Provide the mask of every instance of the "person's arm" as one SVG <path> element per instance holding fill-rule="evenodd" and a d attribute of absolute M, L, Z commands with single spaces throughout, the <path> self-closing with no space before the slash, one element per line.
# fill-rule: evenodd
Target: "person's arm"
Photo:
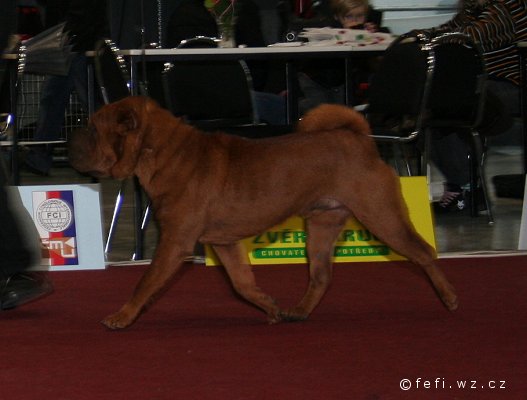
<path fill-rule="evenodd" d="M 7 45 L 9 36 L 14 32 L 14 21 L 16 20 L 15 16 L 16 4 L 16 0 L 2 0 L 2 12 L 0 12 L 0 54 L 2 53 Z"/>
<path fill-rule="evenodd" d="M 513 19 L 508 8 L 502 3 L 494 3 L 478 15 L 474 15 L 464 12 L 460 12 L 450 21 L 439 27 L 440 30 L 461 32 L 467 34 L 480 44 L 484 52 L 489 52 L 514 43 L 515 39 L 515 27 Z"/>

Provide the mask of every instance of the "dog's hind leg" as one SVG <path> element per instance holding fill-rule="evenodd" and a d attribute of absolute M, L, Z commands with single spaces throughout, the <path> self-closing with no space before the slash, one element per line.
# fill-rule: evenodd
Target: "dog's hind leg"
<path fill-rule="evenodd" d="M 306 218 L 306 222 L 307 240 L 306 247 L 309 263 L 309 281 L 307 290 L 299 304 L 295 307 L 283 313 L 282 318 L 288 321 L 298 321 L 305 320 L 318 304 L 326 292 L 332 280 L 332 259 L 335 242 L 344 225 L 349 214 L 349 210 L 342 208 L 316 211 L 311 215 Z"/>
<path fill-rule="evenodd" d="M 384 219 L 385 227 L 381 232 L 376 232 L 376 230 L 369 228 L 375 235 L 396 252 L 405 257 L 410 261 L 422 268 L 428 277 L 443 303 L 451 312 L 458 308 L 458 300 L 453 287 L 442 272 L 434 262 L 435 253 L 432 247 L 427 243 L 409 226 L 386 216 Z M 400 223 L 397 228 L 396 222 Z M 386 225 L 390 225 L 389 229 Z"/>
<path fill-rule="evenodd" d="M 393 230 L 387 229 L 382 233 L 375 234 L 396 252 L 405 257 L 410 261 L 422 268 L 422 269 L 428 277 L 444 305 L 451 311 L 458 309 L 458 301 L 457 296 L 453 287 L 447 279 L 443 272 L 434 262 L 435 252 L 429 244 L 408 225 L 405 225 Z"/>
<path fill-rule="evenodd" d="M 223 264 L 230 278 L 234 288 L 241 296 L 267 313 L 269 323 L 276 323 L 280 321 L 280 311 L 273 298 L 262 291 L 256 284 L 255 277 L 244 250 L 240 243 L 225 245 L 214 245 L 213 248 Z"/>
<path fill-rule="evenodd" d="M 398 179 L 393 175 L 389 175 L 384 171 L 379 180 L 369 176 L 369 182 L 377 182 L 374 189 L 368 192 L 368 196 L 361 196 L 355 200 L 352 210 L 359 221 L 372 233 L 392 249 L 423 269 L 446 307 L 453 312 L 458 306 L 458 301 L 453 287 L 435 263 L 435 251 L 414 229 L 409 219 L 408 212 L 400 191 Z"/>

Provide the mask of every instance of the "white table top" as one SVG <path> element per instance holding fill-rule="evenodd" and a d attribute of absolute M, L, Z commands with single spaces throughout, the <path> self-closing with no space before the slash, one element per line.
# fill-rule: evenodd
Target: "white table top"
<path fill-rule="evenodd" d="M 151 56 L 178 55 L 250 55 L 259 54 L 263 55 L 267 54 L 272 55 L 281 54 L 285 55 L 290 54 L 329 53 L 344 53 L 355 52 L 382 51 L 386 50 L 389 44 L 377 44 L 360 46 L 340 45 L 327 46 L 307 45 L 294 45 L 286 46 L 274 45 L 266 47 L 247 47 L 225 48 L 198 48 L 176 49 L 140 49 L 120 50 L 119 53 L 128 56 L 138 56 L 142 55 Z"/>

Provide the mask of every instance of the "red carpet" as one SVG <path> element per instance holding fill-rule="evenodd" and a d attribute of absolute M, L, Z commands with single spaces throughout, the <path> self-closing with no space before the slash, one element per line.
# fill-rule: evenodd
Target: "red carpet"
<path fill-rule="evenodd" d="M 335 282 L 322 303 L 307 322 L 267 326 L 264 314 L 238 299 L 232 292 L 219 268 L 190 267 L 161 300 L 130 329 L 119 332 L 109 332 L 97 322 L 107 314 L 116 310 L 129 296 L 145 267 L 112 267 L 105 271 L 56 272 L 51 274 L 57 289 L 52 296 L 16 310 L 1 313 L 0 390 L 2 399 L 24 400 L 187 399 L 193 400 L 244 399 L 284 400 L 339 399 L 527 399 L 526 354 L 527 256 L 439 260 L 460 295 L 460 309 L 454 314 L 445 310 L 422 275 L 405 263 L 352 264 L 335 266 Z M 255 268 L 259 285 L 286 307 L 296 302 L 304 291 L 306 276 L 306 266 L 266 267 Z M 400 390 L 400 381 L 409 378 L 412 388 L 406 391 Z M 466 388 L 458 388 L 465 380 Z"/>

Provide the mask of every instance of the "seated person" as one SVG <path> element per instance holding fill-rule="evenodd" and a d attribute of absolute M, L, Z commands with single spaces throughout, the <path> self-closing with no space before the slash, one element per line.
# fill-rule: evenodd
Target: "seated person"
<path fill-rule="evenodd" d="M 519 100 L 520 71 L 518 50 L 516 46 L 518 42 L 527 40 L 526 10 L 523 1 L 513 0 L 507 2 L 482 0 L 460 0 L 460 10 L 452 20 L 437 28 L 438 31 L 461 32 L 469 35 L 482 46 L 488 77 L 483 118 L 478 129 L 483 136 L 493 136 L 520 137 L 519 125 L 513 126 L 512 114 L 518 114 L 520 109 Z M 433 134 L 431 145 L 431 159 L 445 177 L 444 193 L 435 210 L 442 211 L 466 210 L 475 189 L 469 186 L 468 147 L 467 133 L 444 129 Z"/>
<path fill-rule="evenodd" d="M 301 115 L 321 103 L 345 103 L 345 72 L 342 60 L 310 60 L 302 65 L 298 77 L 300 89 L 303 95 L 299 102 L 299 111 Z M 371 32 L 385 31 L 387 30 L 379 28 L 383 14 L 372 9 L 367 0 L 332 0 L 320 2 L 317 6 L 318 15 L 305 23 L 311 27 L 320 26 L 340 27 L 348 29 L 365 29 Z M 280 110 L 284 109 L 285 98 L 277 94 L 264 93 L 256 96 L 257 109 L 262 119 L 271 123 L 278 121 L 285 121 L 285 115 L 275 114 Z M 356 69 L 352 73 L 355 82 L 354 86 L 359 88 L 359 82 L 368 81 L 372 70 L 371 59 L 356 63 Z M 358 104 L 363 100 L 357 96 L 351 100 L 351 104 Z M 300 28 L 299 21 L 295 19 L 290 26 Z"/>
<path fill-rule="evenodd" d="M 167 47 L 171 48 L 176 47 L 180 44 L 182 40 L 189 39 L 197 36 L 218 37 L 218 28 L 214 17 L 205 6 L 203 0 L 185 0 L 174 10 L 169 19 L 167 27 L 166 40 Z"/>
<path fill-rule="evenodd" d="M 342 60 L 318 60 L 307 63 L 299 76 L 299 85 L 305 97 L 299 102 L 299 109 L 301 114 L 322 103 L 345 103 L 345 89 L 344 85 L 345 79 L 343 64 Z M 329 11 L 333 17 L 332 27 L 341 27 L 347 29 L 363 29 L 373 32 L 379 31 L 380 18 L 378 12 L 372 9 L 367 0 L 329 0 Z M 368 81 L 372 70 L 370 60 L 357 64 L 353 75 L 356 82 L 354 86 L 358 86 L 359 82 Z M 356 96 L 351 100 L 351 104 L 359 104 L 362 100 Z"/>
<path fill-rule="evenodd" d="M 367 0 L 330 0 L 330 10 L 335 21 L 334 27 L 340 27 L 348 29 L 364 29 L 370 32 L 376 32 L 380 30 L 380 25 L 382 18 L 382 13 L 373 9 L 369 4 Z"/>

